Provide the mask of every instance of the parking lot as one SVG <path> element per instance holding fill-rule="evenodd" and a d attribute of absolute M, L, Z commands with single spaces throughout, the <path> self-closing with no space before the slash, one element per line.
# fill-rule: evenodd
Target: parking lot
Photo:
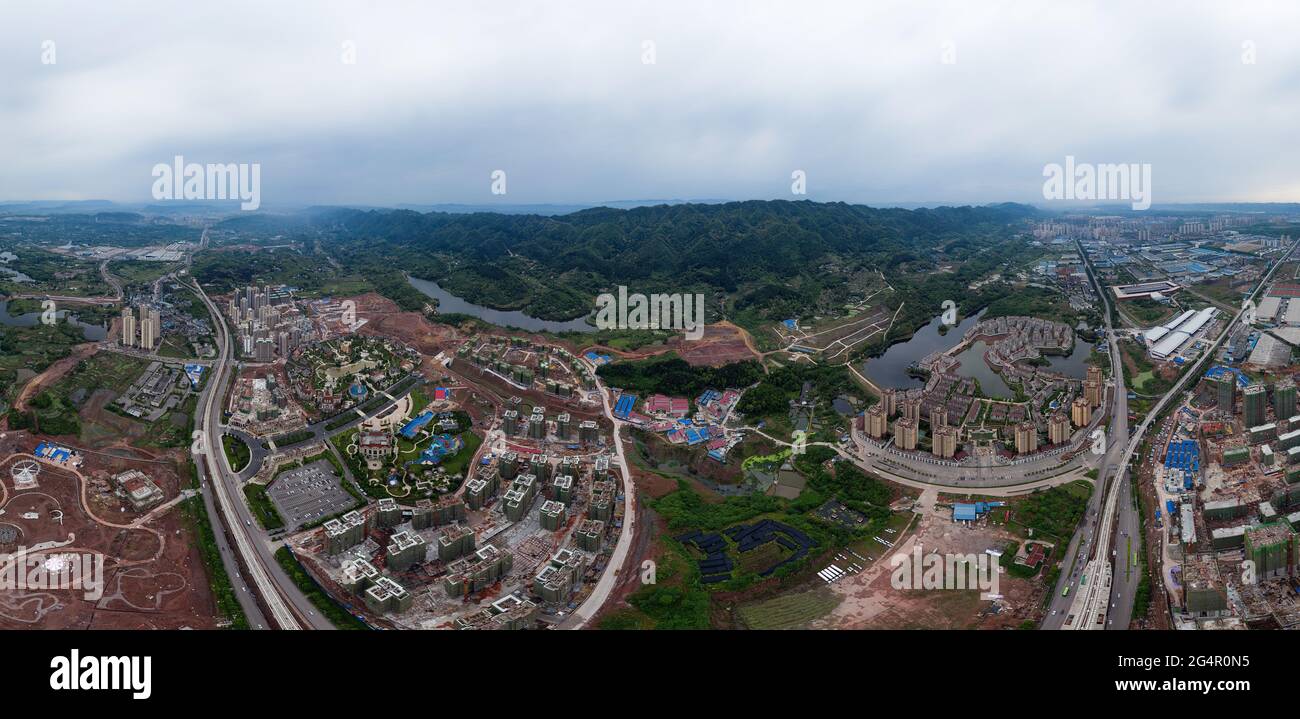
<path fill-rule="evenodd" d="M 284 472 L 273 480 L 267 490 L 268 494 L 290 530 L 352 508 L 357 501 L 342 488 L 340 479 L 335 475 L 332 465 L 326 460 L 318 460 L 307 465 Z"/>

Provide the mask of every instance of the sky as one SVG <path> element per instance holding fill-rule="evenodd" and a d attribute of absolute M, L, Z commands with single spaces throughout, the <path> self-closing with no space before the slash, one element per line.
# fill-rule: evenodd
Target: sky
<path fill-rule="evenodd" d="M 1027 202 L 1043 204 L 1044 167 L 1072 156 L 1080 163 L 1149 163 L 1153 202 L 1300 201 L 1300 4 L 1232 2 L 814 2 L 539 1 L 441 2 L 267 0 L 205 2 L 0 2 L 0 200 L 152 200 L 153 167 L 182 155 L 187 162 L 259 164 L 262 207 L 297 204 L 576 203 L 647 199 L 807 199 L 871 204 Z M 791 192 L 795 171 L 804 173 L 806 196 Z M 493 172 L 505 172 L 505 194 L 493 194 Z"/>

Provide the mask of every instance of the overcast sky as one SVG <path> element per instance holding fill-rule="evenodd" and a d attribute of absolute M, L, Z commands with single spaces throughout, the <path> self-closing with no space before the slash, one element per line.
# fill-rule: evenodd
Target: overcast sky
<path fill-rule="evenodd" d="M 173 161 L 261 163 L 263 204 L 560 203 L 659 198 L 789 198 L 792 170 L 806 171 L 808 198 L 868 203 L 1042 201 L 1043 166 L 1072 155 L 1080 162 L 1150 162 L 1154 202 L 1300 200 L 1300 9 L 1296 4 L 1161 2 L 773 2 L 543 2 L 233 1 L 209 2 L 2 2 L 0 9 L 0 199 L 150 200 L 152 166 Z M 507 195 L 492 196 L 490 174 L 506 171 Z"/>

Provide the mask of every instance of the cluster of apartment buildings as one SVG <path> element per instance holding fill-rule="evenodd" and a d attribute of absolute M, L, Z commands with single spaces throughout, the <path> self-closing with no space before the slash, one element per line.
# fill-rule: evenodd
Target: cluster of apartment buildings
<path fill-rule="evenodd" d="M 895 447 L 902 450 L 917 450 L 919 446 L 919 431 L 923 420 L 928 424 L 931 442 L 930 452 L 935 458 L 952 459 L 960 453 L 962 441 L 982 441 L 995 433 L 985 428 L 950 423 L 948 405 L 935 403 L 926 404 L 919 393 L 887 389 L 882 394 L 881 401 L 869 408 L 861 417 L 861 429 L 870 438 L 882 440 L 892 436 Z M 1104 400 L 1104 380 L 1099 368 L 1089 367 L 1083 386 L 1084 392 L 1070 403 L 1069 415 L 1059 410 L 1050 414 L 1044 422 L 1048 445 L 1057 446 L 1070 442 L 1073 427 L 1083 427 L 1091 422 L 1093 412 Z M 1028 418 L 1021 407 L 1021 413 L 1014 417 L 1004 412 L 998 417 L 1011 419 L 1001 426 L 1004 437 L 1018 455 L 1031 454 L 1041 449 L 1039 424 Z M 1006 408 L 1004 404 L 995 404 L 994 408 Z"/>
<path fill-rule="evenodd" d="M 121 344 L 126 347 L 136 347 L 151 351 L 157 347 L 161 340 L 162 329 L 160 313 L 156 308 L 148 305 L 142 305 L 138 308 L 139 316 L 137 321 L 136 309 L 126 305 L 122 311 L 122 323 Z"/>
<path fill-rule="evenodd" d="M 295 348 L 315 338 L 313 323 L 300 312 L 293 301 L 292 292 L 286 286 L 249 286 L 233 293 L 228 302 L 227 312 L 236 328 L 236 346 L 243 356 L 258 362 L 271 362 L 277 357 L 287 358 Z"/>

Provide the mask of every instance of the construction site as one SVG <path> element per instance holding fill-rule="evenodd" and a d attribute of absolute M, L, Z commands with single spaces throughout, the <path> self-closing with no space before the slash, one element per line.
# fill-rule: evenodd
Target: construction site
<path fill-rule="evenodd" d="M 511 452 L 486 454 L 469 479 L 454 493 L 401 505 L 391 497 L 324 523 L 321 527 L 288 537 L 287 544 L 312 575 L 346 608 L 372 626 L 415 629 L 490 628 L 514 629 L 541 628 L 558 623 L 579 605 L 604 569 L 622 526 L 624 481 L 605 455 L 589 458 L 530 455 Z"/>
<path fill-rule="evenodd" d="M 0 628 L 95 629 L 200 629 L 217 627 L 217 613 L 189 513 L 183 503 L 189 501 L 171 462 L 117 457 L 75 447 L 49 449 L 24 432 L 0 433 L 0 570 L 6 570 L 23 556 L 37 559 L 46 571 L 83 562 L 101 567 L 93 586 L 27 588 L 10 586 L 0 587 Z"/>

